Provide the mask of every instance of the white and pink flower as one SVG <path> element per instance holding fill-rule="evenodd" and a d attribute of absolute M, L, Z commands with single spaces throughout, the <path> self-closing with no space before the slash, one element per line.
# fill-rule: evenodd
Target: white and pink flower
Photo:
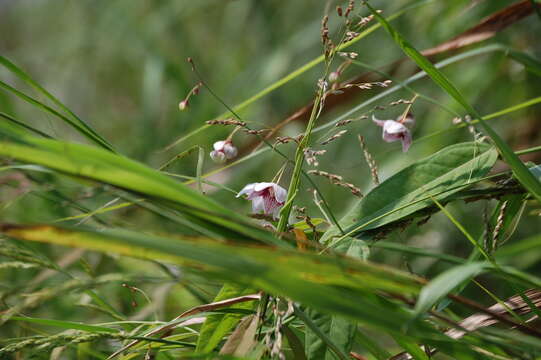
<path fill-rule="evenodd" d="M 223 163 L 227 160 L 236 157 L 238 152 L 236 147 L 233 145 L 231 140 L 226 140 L 222 141 L 214 142 L 213 146 L 214 150 L 210 152 L 210 156 L 213 161 L 219 163 Z"/>
<path fill-rule="evenodd" d="M 268 182 L 263 182 L 259 183 L 252 183 L 247 185 L 238 193 L 237 198 L 245 194 L 247 195 L 247 199 L 252 201 L 252 209 L 253 213 L 258 214 L 262 213 L 266 215 L 271 215 L 274 219 L 278 218 L 279 212 L 286 200 L 287 196 L 287 191 L 276 183 Z"/>
<path fill-rule="evenodd" d="M 412 142 L 412 137 L 410 129 L 415 123 L 413 116 L 409 112 L 406 116 L 399 121 L 391 120 L 378 120 L 373 115 L 373 121 L 379 126 L 383 128 L 383 133 L 382 137 L 384 141 L 388 142 L 392 142 L 400 140 L 402 144 L 402 148 L 403 152 L 407 152 Z"/>

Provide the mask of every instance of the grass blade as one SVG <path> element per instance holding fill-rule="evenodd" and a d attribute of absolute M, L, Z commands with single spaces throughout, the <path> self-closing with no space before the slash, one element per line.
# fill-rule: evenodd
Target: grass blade
<path fill-rule="evenodd" d="M 79 330 L 91 332 L 110 332 L 114 333 L 119 331 L 112 328 L 102 326 L 94 325 L 90 325 L 82 323 L 69 321 L 65 321 L 52 319 L 45 319 L 29 317 L 24 317 L 14 316 L 9 319 L 12 321 L 20 321 L 34 323 L 42 325 L 64 328 L 65 329 Z"/>
<path fill-rule="evenodd" d="M 233 212 L 207 197 L 202 195 L 185 185 L 175 181 L 167 176 L 140 163 L 102 149 L 80 144 L 67 143 L 49 139 L 42 139 L 26 136 L 22 140 L 30 144 L 21 144 L 8 141 L 0 142 L 0 154 L 25 162 L 33 163 L 48 167 L 64 173 L 109 184 L 140 194 L 153 198 L 160 199 L 182 206 L 181 211 L 192 221 L 202 225 L 206 224 L 214 228 L 216 233 L 224 237 L 241 238 L 250 238 L 275 244 L 288 245 L 285 241 L 278 240 L 274 235 L 253 225 L 249 219 L 239 214 Z"/>
<path fill-rule="evenodd" d="M 55 115 L 76 129 L 82 134 L 97 144 L 111 151 L 114 151 L 112 146 L 91 127 L 65 106 L 62 102 L 31 78 L 30 76 L 17 66 L 6 58 L 0 55 L 0 65 L 2 65 L 9 70 L 20 79 L 32 87 L 50 100 L 61 109 L 68 114 L 69 118 L 62 115 L 53 109 L 27 96 L 1 81 L 0 84 L 5 89 L 13 93 L 19 97 L 43 110 Z"/>
<path fill-rule="evenodd" d="M 470 278 L 479 274 L 485 269 L 486 264 L 482 262 L 475 262 L 456 266 L 440 274 L 426 285 L 420 292 L 415 308 L 415 315 L 419 316 L 430 309 L 433 305 L 444 297 L 455 288 Z"/>

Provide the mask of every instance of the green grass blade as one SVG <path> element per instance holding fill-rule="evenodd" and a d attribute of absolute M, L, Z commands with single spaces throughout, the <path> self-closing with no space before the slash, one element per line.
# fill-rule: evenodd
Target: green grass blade
<path fill-rule="evenodd" d="M 59 118 L 75 129 L 84 136 L 96 144 L 108 150 L 113 151 L 112 147 L 110 145 L 94 135 L 93 133 L 77 122 L 63 115 L 56 110 L 41 102 L 19 91 L 8 84 L 0 80 L 0 87 L 9 92 L 13 94 L 32 105 L 46 113 L 51 114 Z"/>
<path fill-rule="evenodd" d="M 2 112 L 0 112 L 0 117 L 18 126 L 19 127 L 38 135 L 39 135 L 46 138 L 52 138 L 51 136 L 41 131 L 22 122 L 9 115 Z"/>
<path fill-rule="evenodd" d="M 486 264 L 481 262 L 475 262 L 456 266 L 440 274 L 426 285 L 420 292 L 415 308 L 415 315 L 419 316 L 430 309 L 434 304 L 446 296 L 450 292 L 459 285 L 482 272 L 486 268 Z"/>
<path fill-rule="evenodd" d="M 487 261 L 492 261 L 491 257 L 487 253 L 481 246 L 473 237 L 455 217 L 438 201 L 436 199 L 432 199 L 433 201 L 438 207 L 447 217 L 457 228 L 468 240 L 479 253 L 484 256 Z"/>
<path fill-rule="evenodd" d="M 349 354 L 352 349 L 354 337 L 357 331 L 357 324 L 349 319 L 338 316 L 332 316 L 325 314 L 321 314 L 313 310 L 309 310 L 306 312 L 318 327 L 320 331 L 333 340 L 334 344 L 342 353 Z M 306 353 L 309 359 L 326 359 L 331 360 L 335 358 L 331 353 L 326 342 L 309 328 L 307 328 L 305 334 L 305 343 Z M 365 261 L 368 257 L 368 248 L 364 241 L 358 239 L 350 238 L 348 243 L 344 243 L 344 245 L 336 251 L 345 253 L 349 257 Z"/>
<path fill-rule="evenodd" d="M 365 4 L 404 52 L 408 56 L 422 69 L 445 91 L 452 97 L 469 113 L 478 120 L 482 128 L 489 136 L 495 144 L 504 160 L 509 164 L 518 180 L 537 200 L 541 202 L 541 183 L 530 173 L 525 165 L 512 150 L 494 130 L 488 125 L 484 121 L 477 111 L 471 106 L 465 98 L 443 73 L 436 68 L 432 63 L 403 38 L 403 36 L 392 27 L 389 22 L 367 3 Z"/>
<path fill-rule="evenodd" d="M 423 349 L 419 347 L 416 343 L 408 340 L 408 339 L 398 335 L 393 336 L 393 337 L 397 344 L 401 346 L 414 360 L 430 360 L 429 358 L 423 350 Z"/>
<path fill-rule="evenodd" d="M 181 206 L 181 210 L 189 219 L 201 226 L 205 224 L 220 233 L 225 237 L 249 238 L 275 244 L 287 245 L 287 243 L 279 240 L 272 234 L 256 226 L 247 218 L 230 210 L 209 198 L 153 169 L 135 161 L 99 148 L 78 144 L 67 143 L 49 139 L 40 139 L 27 136 L 22 139 L 29 144 L 24 144 L 7 141 L 0 142 L 0 155 L 8 156 L 20 161 L 37 164 L 74 176 L 98 181 L 116 186 L 149 197 L 163 200 Z"/>
<path fill-rule="evenodd" d="M 69 124 L 74 127 L 85 136 L 99 145 L 112 151 L 113 151 L 113 146 L 109 143 L 95 131 L 92 127 L 82 120 L 53 95 L 35 81 L 25 72 L 6 58 L 0 55 L 0 65 L 2 65 L 9 70 L 15 75 L 50 100 L 67 114 L 71 119 L 63 116 L 59 116 L 60 114 L 56 112 L 53 113 Z M 13 93 L 23 99 L 23 100 L 28 101 L 32 98 L 28 97 L 22 97 L 19 91 Z M 11 87 L 7 88 L 2 86 L 7 90 L 13 92 L 14 88 Z M 43 108 L 36 103 L 32 103 L 39 106 L 42 110 L 46 110 L 49 107 Z M 2 83 L 2 85 L 6 85 L 8 84 Z"/>
<path fill-rule="evenodd" d="M 53 319 L 45 319 L 29 317 L 24 317 L 14 316 L 10 318 L 10 321 L 20 321 L 34 323 L 47 326 L 58 327 L 66 329 L 80 330 L 84 331 L 93 332 L 108 332 L 115 333 L 119 331 L 112 328 L 102 326 L 92 325 L 77 322 L 57 320 Z"/>
<path fill-rule="evenodd" d="M 409 274 L 364 261 L 305 253 L 292 250 L 283 250 L 273 247 L 259 247 L 235 245 L 206 239 L 181 237 L 167 238 L 126 231 L 112 230 L 104 230 L 98 231 L 42 226 L 4 226 L 1 231 L 4 235 L 23 240 L 43 242 L 144 258 L 173 263 L 196 269 L 199 273 L 261 289 L 275 295 L 286 296 L 321 311 L 342 316 L 391 331 L 398 331 L 400 325 L 410 322 L 412 315 L 396 304 L 385 302 L 371 293 L 376 290 L 407 294 L 415 294 L 421 289 L 421 283 L 417 278 Z M 409 328 L 413 331 L 432 332 L 426 324 L 418 323 Z"/>

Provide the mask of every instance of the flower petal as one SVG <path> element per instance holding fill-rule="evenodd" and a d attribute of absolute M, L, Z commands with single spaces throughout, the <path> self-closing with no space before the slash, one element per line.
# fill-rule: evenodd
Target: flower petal
<path fill-rule="evenodd" d="M 259 192 L 264 190 L 270 187 L 273 187 L 275 184 L 271 182 L 261 182 L 259 183 L 254 183 L 254 191 Z"/>
<path fill-rule="evenodd" d="M 256 196 L 251 200 L 252 202 L 252 212 L 255 214 L 261 213 L 262 212 L 266 214 L 264 200 L 264 198 L 260 196 Z"/>
<path fill-rule="evenodd" d="M 237 198 L 245 194 L 251 195 L 254 191 L 254 186 L 259 183 L 249 183 L 251 184 L 247 184 L 237 195 Z"/>
<path fill-rule="evenodd" d="M 263 196 L 262 197 L 264 205 L 264 213 L 268 215 L 272 215 L 275 213 L 276 209 L 280 207 L 280 205 L 274 196 L 274 195 L 269 192 Z"/>
<path fill-rule="evenodd" d="M 403 139 L 402 138 L 401 134 L 392 134 L 385 132 L 383 132 L 383 136 L 382 137 L 384 141 L 388 142 L 392 142 Z"/>
<path fill-rule="evenodd" d="M 214 150 L 219 151 L 223 151 L 224 147 L 226 143 L 226 141 L 218 141 L 213 144 L 213 146 Z"/>
<path fill-rule="evenodd" d="M 274 196 L 277 201 L 278 202 L 282 204 L 284 203 L 287 197 L 287 192 L 284 188 L 277 184 L 274 184 L 273 188 L 274 192 Z"/>
<path fill-rule="evenodd" d="M 210 152 L 210 156 L 213 161 L 217 163 L 224 163 L 226 160 L 226 156 L 224 152 L 223 151 L 215 150 Z"/>
<path fill-rule="evenodd" d="M 404 135 L 401 140 L 402 144 L 402 148 L 403 152 L 407 152 L 410 146 L 411 146 L 412 140 L 411 132 L 409 130 L 405 132 Z"/>
<path fill-rule="evenodd" d="M 383 127 L 386 121 L 384 120 L 378 120 L 373 114 L 372 117 L 372 121 L 378 125 L 378 126 Z"/>
<path fill-rule="evenodd" d="M 403 124 L 393 120 L 386 120 L 384 126 L 384 132 L 391 134 L 399 134 L 408 131 L 408 128 L 404 125 Z"/>
<path fill-rule="evenodd" d="M 231 159 L 235 157 L 236 157 L 238 152 L 236 147 L 231 144 L 231 142 L 227 142 L 224 146 L 224 148 L 223 150 L 227 159 Z"/>

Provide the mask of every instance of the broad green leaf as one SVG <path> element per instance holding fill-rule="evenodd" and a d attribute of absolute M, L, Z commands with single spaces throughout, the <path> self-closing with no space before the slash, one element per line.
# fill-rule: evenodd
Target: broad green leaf
<path fill-rule="evenodd" d="M 431 77 L 433 81 L 437 84 L 452 97 L 470 114 L 478 120 L 482 128 L 489 136 L 495 144 L 504 160 L 509 164 L 518 180 L 537 200 L 541 202 L 541 182 L 536 179 L 530 172 L 526 166 L 496 132 L 484 121 L 480 115 L 444 74 L 439 70 L 425 57 L 408 42 L 403 37 L 400 33 L 396 31 L 388 21 L 366 2 L 366 5 L 378 20 L 404 52 L 408 56 L 423 70 Z"/>
<path fill-rule="evenodd" d="M 170 178 L 165 175 L 142 164 L 127 158 L 102 149 L 85 145 L 62 142 L 50 139 L 42 139 L 29 136 L 25 136 L 21 139 L 26 143 L 18 143 L 10 141 L 0 141 L 0 155 L 11 157 L 23 162 L 38 164 L 74 176 L 98 181 L 109 184 L 140 194 L 178 204 L 180 209 L 189 220 L 223 238 L 251 238 L 275 244 L 288 244 L 279 240 L 270 233 L 256 226 L 247 218 L 230 210 L 209 198 L 198 193 L 189 187 Z"/>
<path fill-rule="evenodd" d="M 199 352 L 205 353 L 213 351 L 223 338 L 228 333 L 236 326 L 241 319 L 241 315 L 235 314 L 217 314 L 213 315 L 209 315 L 202 326 L 198 337 L 196 349 Z M 226 283 L 215 298 L 213 302 L 216 302 L 256 292 L 253 288 L 248 287 L 231 283 Z M 246 309 L 250 310 L 255 308 L 256 304 L 255 302 L 246 302 L 233 305 L 231 308 L 238 309 Z"/>
<path fill-rule="evenodd" d="M 301 341 L 297 335 L 285 324 L 282 328 L 283 334 L 287 337 L 288 344 L 292 351 L 294 360 L 307 360 L 306 353 L 305 355 L 304 347 Z"/>
<path fill-rule="evenodd" d="M 469 142 L 449 146 L 426 158 L 420 160 L 400 171 L 383 182 L 369 193 L 355 205 L 340 222 L 346 233 L 350 234 L 379 227 L 404 218 L 420 210 L 433 206 L 432 197 L 438 200 L 444 199 L 448 196 L 463 189 L 481 178 L 490 170 L 497 159 L 497 153 L 494 148 L 482 143 Z M 322 238 L 322 242 L 326 242 L 339 233 L 335 228 L 331 228 Z"/>
<path fill-rule="evenodd" d="M 405 254 L 409 254 L 424 257 L 429 257 L 451 263 L 452 264 L 463 264 L 466 260 L 462 258 L 456 256 L 435 252 L 432 250 L 427 250 L 423 248 L 413 247 L 399 243 L 388 241 L 379 241 L 370 245 L 371 248 L 380 248 L 382 249 L 400 252 Z"/>
<path fill-rule="evenodd" d="M 430 309 L 434 304 L 444 297 L 455 288 L 466 281 L 482 272 L 485 268 L 487 264 L 480 262 L 475 262 L 456 266 L 440 274 L 423 287 L 419 295 L 415 308 L 415 314 L 418 316 Z"/>
<path fill-rule="evenodd" d="M 301 310 L 296 308 L 295 313 L 304 323 L 306 328 L 305 333 L 305 351 L 306 355 L 309 360 L 316 359 L 339 359 L 344 360 L 348 358 L 348 353 L 344 351 L 343 347 L 338 344 L 335 344 L 335 339 L 331 338 L 330 333 L 330 327 L 332 323 L 333 316 L 314 310 L 308 310 L 304 312 Z"/>

